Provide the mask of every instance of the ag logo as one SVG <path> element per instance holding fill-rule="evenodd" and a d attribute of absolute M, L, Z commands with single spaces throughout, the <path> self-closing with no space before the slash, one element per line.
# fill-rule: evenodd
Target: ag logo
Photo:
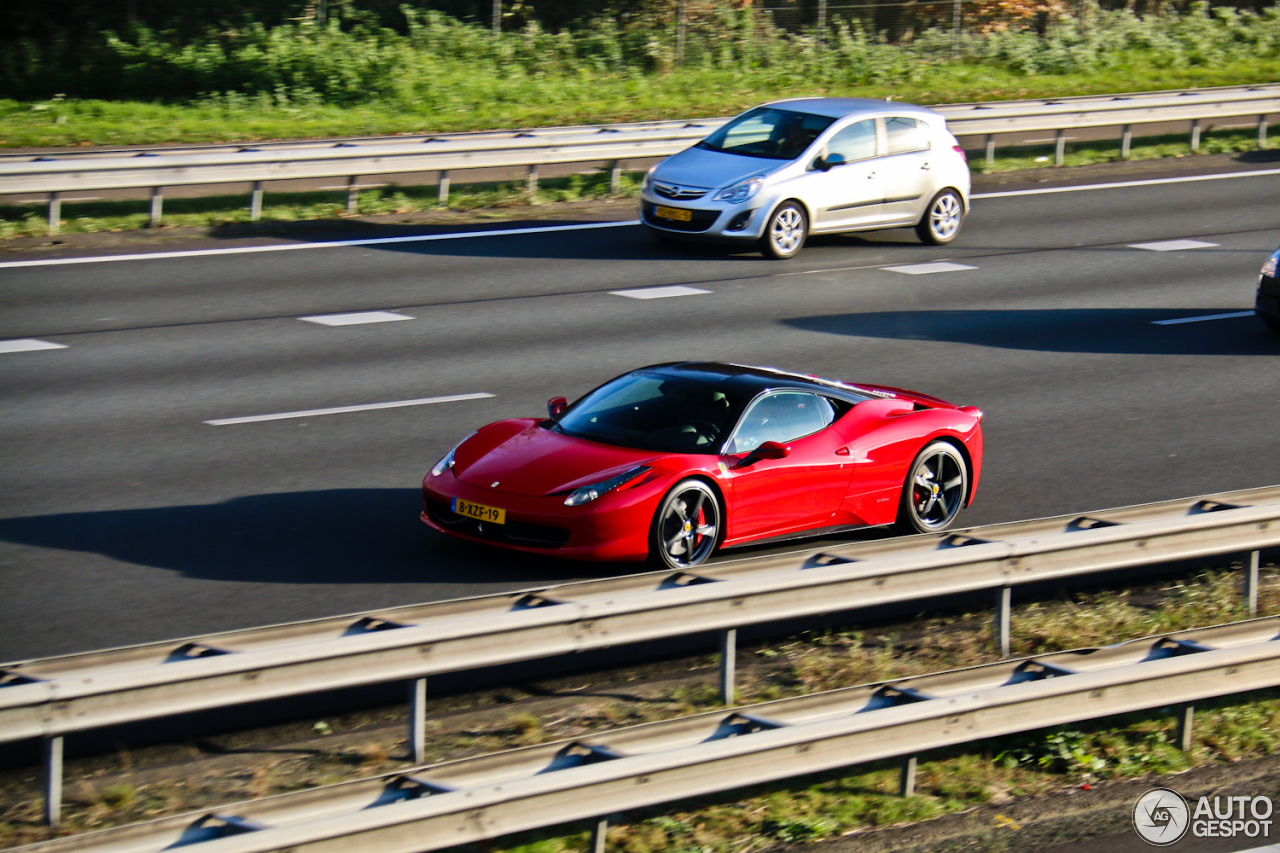
<path fill-rule="evenodd" d="M 1135 829 L 1143 840 L 1155 846 L 1166 846 L 1174 844 L 1186 834 L 1190 823 L 1190 811 L 1186 801 L 1179 793 L 1167 788 L 1157 787 L 1148 791 L 1140 797 L 1134 807 L 1132 817 Z"/>

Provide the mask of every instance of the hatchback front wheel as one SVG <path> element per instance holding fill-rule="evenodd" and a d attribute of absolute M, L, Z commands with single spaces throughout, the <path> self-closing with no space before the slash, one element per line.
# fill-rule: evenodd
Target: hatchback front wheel
<path fill-rule="evenodd" d="M 799 252 L 806 240 L 808 227 L 807 216 L 803 208 L 797 202 L 786 202 L 778 207 L 769 218 L 765 231 L 760 241 L 762 253 L 767 257 L 782 260 L 790 258 Z"/>

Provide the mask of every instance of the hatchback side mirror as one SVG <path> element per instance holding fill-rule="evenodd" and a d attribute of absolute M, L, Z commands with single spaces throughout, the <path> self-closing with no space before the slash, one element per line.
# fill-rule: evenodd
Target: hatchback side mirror
<path fill-rule="evenodd" d="M 555 418 L 559 416 L 568 406 L 568 402 L 566 398 L 562 396 L 557 396 L 548 400 L 547 406 L 550 417 Z"/>
<path fill-rule="evenodd" d="M 759 461 L 766 459 L 776 460 L 788 457 L 790 452 L 789 448 L 775 441 L 766 441 L 750 452 L 740 461 L 736 467 L 741 468 L 749 467 Z"/>
<path fill-rule="evenodd" d="M 824 157 L 820 158 L 815 165 L 822 171 L 827 171 L 834 166 L 843 165 L 847 162 L 843 154 L 836 153 L 832 153 Z"/>

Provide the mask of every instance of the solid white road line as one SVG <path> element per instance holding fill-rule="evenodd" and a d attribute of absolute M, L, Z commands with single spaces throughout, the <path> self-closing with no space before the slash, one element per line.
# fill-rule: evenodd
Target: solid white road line
<path fill-rule="evenodd" d="M 461 401 L 494 397 L 489 393 L 480 392 L 464 394 L 340 407 L 271 414 L 210 420 L 204 421 L 205 424 L 217 426 L 317 416 L 413 406 Z"/>
<path fill-rule="evenodd" d="M 343 247 L 374 246 L 502 236 L 514 236 L 639 225 L 638 220 L 628 221 L 496 230 L 364 239 L 323 242 L 278 244 L 259 246 L 121 255 L 6 262 L 0 263 L 0 268 L 13 268 L 125 261 L 184 258 Z"/>
<path fill-rule="evenodd" d="M 1263 170 L 1172 178 L 1149 179 L 1112 183 L 1058 187 L 998 192 L 971 195 L 971 199 L 986 199 L 1112 189 L 1162 185 L 1250 177 L 1271 176 L 1280 175 L 1280 169 Z"/>
<path fill-rule="evenodd" d="M 1160 252 L 1188 250 L 1202 248 L 1216 247 L 1220 244 L 1194 240 L 1173 240 L 1135 244 L 1130 244 L 1129 248 Z"/>
<path fill-rule="evenodd" d="M 978 269 L 974 266 L 949 262 L 934 262 L 928 263 L 883 267 L 884 270 L 911 275 L 920 275 Z"/>
<path fill-rule="evenodd" d="M 381 238 L 311 243 L 296 243 L 261 246 L 124 255 L 0 262 L 0 269 L 158 259 L 167 259 L 342 247 L 371 246 L 471 238 L 495 237 L 631 226 L 640 224 L 638 220 L 529 228 Z M 1074 186 L 1032 189 L 978 194 L 970 196 L 975 200 L 1137 187 L 1239 178 L 1280 175 L 1280 168 L 1243 172 Z"/>
<path fill-rule="evenodd" d="M 328 326 L 339 326 L 411 320 L 415 317 L 395 312 L 385 311 L 368 311 L 351 313 L 309 316 L 297 318 L 302 321 Z"/>
<path fill-rule="evenodd" d="M 0 353 L 11 353 L 47 350 L 66 348 L 66 345 L 49 342 L 36 339 L 17 339 L 0 341 Z"/>
<path fill-rule="evenodd" d="M 1253 310 L 1248 311 L 1236 312 L 1185 318 L 1180 318 L 1155 321 L 1151 322 L 1155 325 L 1170 325 L 1237 318 L 1256 316 Z"/>
<path fill-rule="evenodd" d="M 644 300 L 706 294 L 712 291 L 680 285 L 673 285 L 613 291 L 609 294 L 628 298 Z"/>

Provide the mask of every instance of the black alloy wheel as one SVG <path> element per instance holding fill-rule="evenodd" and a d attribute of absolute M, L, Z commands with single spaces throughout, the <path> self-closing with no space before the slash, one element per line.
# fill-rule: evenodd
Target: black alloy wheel
<path fill-rule="evenodd" d="M 650 537 L 650 552 L 652 560 L 666 567 L 679 570 L 695 567 L 706 561 L 718 544 L 722 525 L 722 512 L 719 500 L 711 487 L 702 480 L 688 479 L 677 484 L 663 499 L 654 517 Z"/>
<path fill-rule="evenodd" d="M 950 527 L 964 504 L 968 491 L 969 472 L 964 458 L 954 445 L 944 441 L 935 441 L 924 448 L 912 464 L 903 487 L 898 514 L 898 527 L 905 533 L 929 533 L 942 531 Z"/>

